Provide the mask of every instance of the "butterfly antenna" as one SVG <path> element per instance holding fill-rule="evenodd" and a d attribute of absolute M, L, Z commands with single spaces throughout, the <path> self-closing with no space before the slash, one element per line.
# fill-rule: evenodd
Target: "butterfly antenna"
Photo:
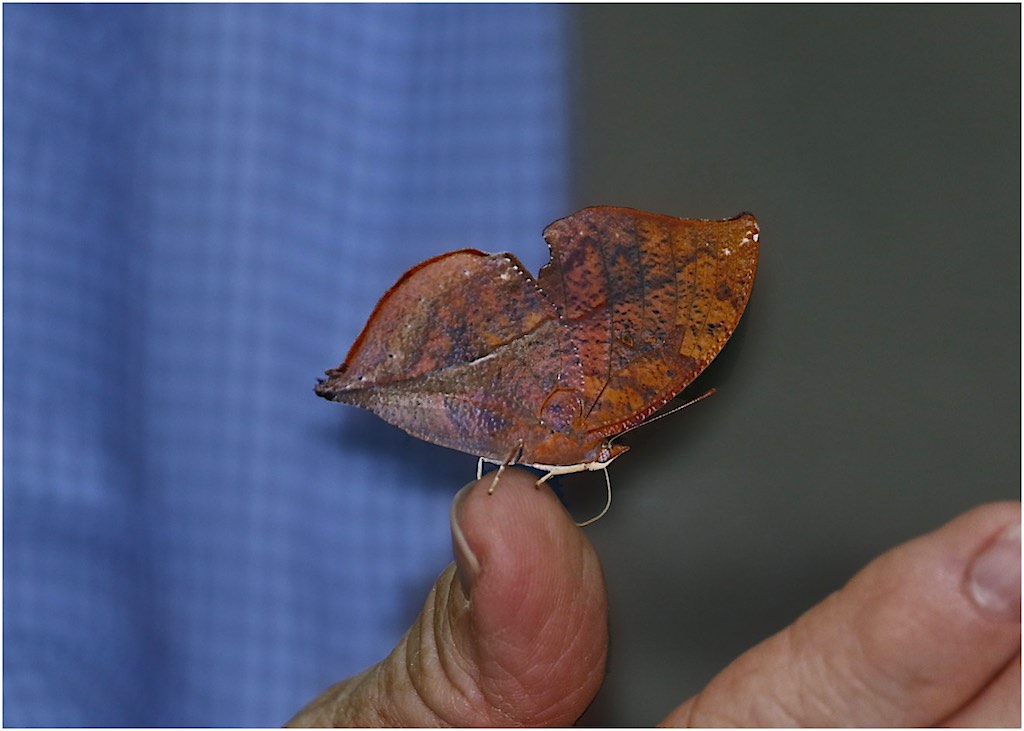
<path fill-rule="evenodd" d="M 605 476 L 607 489 L 607 495 L 606 504 L 599 514 L 583 522 L 575 524 L 580 528 L 588 526 L 595 523 L 606 515 L 609 511 L 612 500 L 612 491 L 609 474 L 607 468 L 604 468 L 603 471 Z"/>
<path fill-rule="evenodd" d="M 706 392 L 686 402 L 667 411 L 645 420 L 621 432 L 608 440 L 609 445 L 616 439 L 642 426 L 647 425 L 676 413 L 709 397 L 717 391 L 713 387 Z"/>

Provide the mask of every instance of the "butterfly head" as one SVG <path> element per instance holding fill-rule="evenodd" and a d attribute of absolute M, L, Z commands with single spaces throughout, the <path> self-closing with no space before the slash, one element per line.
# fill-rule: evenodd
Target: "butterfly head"
<path fill-rule="evenodd" d="M 612 444 L 611 441 L 605 441 L 600 446 L 597 452 L 595 459 L 587 465 L 587 470 L 599 470 L 606 469 L 609 464 L 622 454 L 629 450 L 629 447 L 625 445 Z"/>

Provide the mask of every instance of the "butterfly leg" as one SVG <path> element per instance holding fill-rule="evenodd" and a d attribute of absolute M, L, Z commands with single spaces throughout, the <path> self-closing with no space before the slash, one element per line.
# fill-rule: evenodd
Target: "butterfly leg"
<path fill-rule="evenodd" d="M 504 461 L 500 465 L 495 473 L 493 480 L 488 490 L 488 494 L 493 494 L 501 475 L 508 465 L 515 463 L 523 448 L 523 443 L 521 440 Z M 478 466 L 478 470 L 482 469 L 482 459 Z"/>
<path fill-rule="evenodd" d="M 540 487 L 554 476 L 555 476 L 555 473 L 550 471 L 535 482 L 535 488 L 539 489 Z"/>

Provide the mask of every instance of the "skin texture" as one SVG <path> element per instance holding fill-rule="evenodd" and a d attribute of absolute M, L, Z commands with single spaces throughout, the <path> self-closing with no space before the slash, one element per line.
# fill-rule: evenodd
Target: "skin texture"
<path fill-rule="evenodd" d="M 789 627 L 746 652 L 712 680 L 705 689 L 670 712 L 662 724 L 685 726 L 1020 726 L 1020 503 L 999 503 L 977 507 L 935 531 L 889 551 Z M 607 607 L 603 577 L 595 550 L 547 489 L 534 489 L 531 475 L 510 468 L 490 496 L 490 474 L 459 492 L 452 510 L 455 563 L 442 572 L 416 623 L 388 658 L 359 675 L 329 688 L 289 722 L 293 726 L 567 726 L 582 714 L 602 684 L 607 647 Z"/>

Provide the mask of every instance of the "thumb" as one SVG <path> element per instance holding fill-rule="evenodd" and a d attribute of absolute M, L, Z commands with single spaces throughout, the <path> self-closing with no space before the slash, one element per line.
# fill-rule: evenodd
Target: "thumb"
<path fill-rule="evenodd" d="M 452 531 L 456 562 L 441 574 L 413 626 L 385 660 L 360 674 L 330 688 L 293 719 L 289 726 L 453 726 L 571 725 L 590 704 L 603 679 L 607 642 L 607 603 L 602 572 L 594 548 L 548 489 L 534 489 L 534 478 L 524 471 L 507 469 L 492 495 L 487 492 L 494 478 L 489 475 L 464 487 L 456 497 L 452 510 Z"/>

